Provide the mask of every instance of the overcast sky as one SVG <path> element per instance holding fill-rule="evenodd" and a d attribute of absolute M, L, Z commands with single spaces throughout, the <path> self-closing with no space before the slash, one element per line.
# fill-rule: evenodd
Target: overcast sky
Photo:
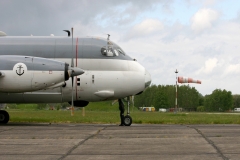
<path fill-rule="evenodd" d="M 64 0 L 0 0 L 0 30 L 5 32 L 10 36 L 28 36 L 32 34 L 38 36 L 46 36 L 53 34 L 56 36 L 65 36 L 66 34 L 62 30 L 74 27 L 76 36 L 93 36 L 108 37 L 104 34 L 111 34 L 110 39 L 120 45 L 130 57 L 137 59 L 151 74 L 153 84 L 171 85 L 175 84 L 175 69 L 179 70 L 178 76 L 183 76 L 201 80 L 203 84 L 190 84 L 190 86 L 194 86 L 202 95 L 211 94 L 214 89 L 225 89 L 235 94 L 240 94 L 240 1 L 236 0 L 131 0 Z"/>

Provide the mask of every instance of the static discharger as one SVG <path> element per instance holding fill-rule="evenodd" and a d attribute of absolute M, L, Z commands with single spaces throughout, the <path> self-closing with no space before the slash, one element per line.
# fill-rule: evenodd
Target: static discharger
<path fill-rule="evenodd" d="M 194 83 L 201 84 L 201 81 L 200 80 L 196 80 L 191 78 L 185 77 L 178 77 L 178 83 Z"/>

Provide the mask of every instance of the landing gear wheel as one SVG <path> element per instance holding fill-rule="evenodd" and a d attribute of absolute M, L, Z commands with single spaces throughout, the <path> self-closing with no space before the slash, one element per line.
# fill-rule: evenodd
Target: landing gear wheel
<path fill-rule="evenodd" d="M 0 124 L 4 124 L 8 123 L 9 119 L 9 115 L 8 112 L 7 112 L 4 110 L 0 110 Z"/>
<path fill-rule="evenodd" d="M 131 116 L 127 115 L 124 117 L 124 125 L 126 126 L 130 126 L 132 124 L 132 120 Z"/>

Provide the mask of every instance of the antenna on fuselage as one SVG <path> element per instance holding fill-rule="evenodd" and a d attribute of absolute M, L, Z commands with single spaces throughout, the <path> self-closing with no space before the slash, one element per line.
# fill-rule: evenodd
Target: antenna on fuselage
<path fill-rule="evenodd" d="M 108 36 L 107 40 L 110 40 L 110 34 L 107 34 Z"/>
<path fill-rule="evenodd" d="M 71 32 L 68 30 L 62 30 L 68 33 L 68 37 L 72 36 L 71 35 Z"/>

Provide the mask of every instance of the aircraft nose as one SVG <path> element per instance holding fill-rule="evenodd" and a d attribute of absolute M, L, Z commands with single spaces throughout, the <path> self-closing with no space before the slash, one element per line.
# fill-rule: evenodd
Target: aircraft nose
<path fill-rule="evenodd" d="M 146 70 L 145 71 L 145 88 L 149 87 L 151 83 L 151 77 L 150 73 Z"/>

